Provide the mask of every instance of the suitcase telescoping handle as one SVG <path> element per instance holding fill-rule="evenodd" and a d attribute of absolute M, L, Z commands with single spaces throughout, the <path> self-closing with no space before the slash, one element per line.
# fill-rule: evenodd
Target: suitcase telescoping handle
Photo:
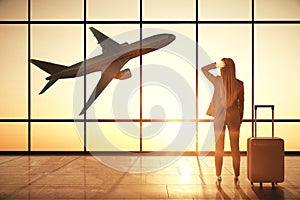
<path fill-rule="evenodd" d="M 272 139 L 274 136 L 274 105 L 254 105 L 254 111 L 255 115 L 254 124 L 255 129 L 254 130 L 254 135 L 251 136 L 253 137 L 257 137 L 257 108 L 271 108 L 272 112 Z"/>

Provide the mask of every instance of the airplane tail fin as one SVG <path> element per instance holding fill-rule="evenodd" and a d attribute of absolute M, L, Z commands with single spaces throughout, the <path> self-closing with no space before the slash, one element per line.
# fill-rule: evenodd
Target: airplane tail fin
<path fill-rule="evenodd" d="M 31 63 L 32 63 L 38 67 L 51 75 L 54 74 L 55 74 L 68 68 L 69 67 L 65 66 L 48 62 L 32 59 L 31 58 Z M 41 94 L 43 93 L 55 83 L 58 79 L 59 78 L 51 78 L 51 76 L 50 75 L 49 80 L 47 84 L 46 84 L 39 94 Z"/>
<path fill-rule="evenodd" d="M 56 78 L 52 78 L 54 79 L 50 79 L 46 85 L 44 87 L 39 94 L 42 94 L 55 83 L 58 79 Z"/>
<path fill-rule="evenodd" d="M 32 59 L 29 61 L 44 71 L 52 75 L 53 74 L 55 74 L 68 68 L 67 66 L 56 64 L 48 62 Z"/>

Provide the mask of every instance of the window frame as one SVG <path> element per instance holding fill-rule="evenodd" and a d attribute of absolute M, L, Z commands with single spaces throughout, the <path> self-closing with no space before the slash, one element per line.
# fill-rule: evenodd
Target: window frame
<path fill-rule="evenodd" d="M 86 39 L 87 33 L 87 27 L 91 24 L 98 24 L 96 25 L 107 24 L 111 25 L 114 24 L 132 24 L 139 25 L 140 31 L 140 40 L 142 37 L 142 29 L 144 25 L 149 24 L 153 25 L 158 24 L 162 25 L 165 24 L 191 24 L 195 26 L 195 40 L 198 45 L 199 39 L 198 33 L 200 24 L 231 25 L 235 24 L 236 25 L 242 24 L 243 25 L 251 25 L 251 57 L 252 61 L 251 66 L 252 70 L 251 79 L 251 85 L 252 89 L 251 94 L 251 107 L 255 106 L 255 76 L 255 65 L 254 67 L 255 59 L 255 31 L 256 25 L 273 24 L 283 24 L 287 25 L 294 24 L 300 25 L 300 20 L 257 20 L 255 17 L 255 0 L 251 0 L 251 20 L 225 20 L 219 21 L 209 20 L 205 21 L 199 19 L 199 0 L 195 0 L 195 11 L 196 15 L 194 20 L 147 20 L 143 20 L 143 0 L 139 0 L 139 20 L 115 20 L 103 21 L 87 20 L 87 0 L 83 0 L 83 20 L 76 21 L 72 20 L 68 21 L 47 20 L 49 21 L 41 20 L 36 21 L 31 19 L 31 0 L 28 0 L 27 6 L 28 18 L 27 20 L 1 20 L 0 25 L 6 24 L 8 25 L 13 24 L 18 25 L 20 24 L 27 25 L 28 35 L 27 41 L 28 45 L 27 53 L 28 61 L 31 59 L 31 47 L 32 49 L 31 40 L 31 26 L 36 24 L 40 25 L 71 24 L 82 25 L 84 32 L 83 36 L 84 38 L 84 49 L 82 53 L 85 60 L 87 57 L 87 43 Z M 87 152 L 86 145 L 87 136 L 86 135 L 87 129 L 86 124 L 89 122 L 100 122 L 104 123 L 117 122 L 138 122 L 140 125 L 140 140 L 139 153 L 143 152 L 143 138 L 142 140 L 143 122 L 147 123 L 153 121 L 150 119 L 144 119 L 142 113 L 142 95 L 140 95 L 140 117 L 136 119 L 87 119 L 85 112 L 83 119 L 36 119 L 32 118 L 32 113 L 31 76 L 30 61 L 28 63 L 27 85 L 28 87 L 27 118 L 14 119 L 6 118 L 0 119 L 0 122 L 10 123 L 23 122 L 27 123 L 27 130 L 28 138 L 27 151 L 23 151 L 26 153 L 33 153 L 31 146 L 32 146 L 31 141 L 32 134 L 31 125 L 33 123 L 51 123 L 55 122 L 59 123 L 74 122 L 81 122 L 85 125 L 83 127 L 84 133 L 83 152 Z M 198 47 L 196 47 L 196 86 L 195 84 L 196 92 L 196 116 L 192 121 L 196 124 L 196 144 L 195 151 L 189 152 L 193 155 L 198 155 L 198 145 L 199 123 L 208 123 L 213 121 L 209 118 L 205 119 L 200 119 L 198 113 L 198 77 L 199 70 L 198 65 Z M 276 118 L 274 123 L 287 122 L 289 123 L 300 122 L 300 117 L 295 119 L 284 119 Z M 251 119 L 244 119 L 243 122 L 252 124 L 252 133 L 253 131 L 253 119 L 254 115 L 252 107 L 251 109 Z M 174 120 L 177 122 L 182 122 L 185 120 L 179 119 L 166 119 L 164 120 L 158 120 L 158 122 L 173 122 Z M 143 89 L 141 86 L 143 81 L 142 77 L 143 71 L 140 69 L 140 93 L 142 94 Z M 87 99 L 86 94 L 86 90 L 84 90 L 84 103 Z M 143 63 L 142 56 L 139 59 L 141 68 Z M 86 88 L 86 74 L 84 77 L 84 88 Z M 270 120 L 262 119 L 257 121 L 266 122 L 270 121 Z M 58 151 L 50 151 L 54 153 Z"/>

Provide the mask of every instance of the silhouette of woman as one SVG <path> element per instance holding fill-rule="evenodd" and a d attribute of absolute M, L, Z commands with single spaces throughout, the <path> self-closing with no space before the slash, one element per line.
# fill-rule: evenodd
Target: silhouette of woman
<path fill-rule="evenodd" d="M 240 157 L 239 144 L 240 126 L 242 122 L 244 109 L 244 89 L 243 82 L 237 79 L 235 73 L 235 65 L 234 61 L 230 58 L 222 58 L 220 64 L 212 63 L 203 67 L 202 66 L 202 71 L 206 77 L 214 86 L 214 93 L 210 104 L 206 114 L 214 117 L 215 147 L 215 163 L 217 179 L 217 183 L 219 186 L 222 180 L 221 175 L 223 161 L 224 145 L 225 130 L 227 125 L 228 131 L 229 129 L 230 144 L 232 156 L 234 172 L 235 173 L 234 182 L 238 183 L 238 178 L 240 174 Z M 220 68 L 221 76 L 215 76 L 208 71 L 216 68 Z"/>

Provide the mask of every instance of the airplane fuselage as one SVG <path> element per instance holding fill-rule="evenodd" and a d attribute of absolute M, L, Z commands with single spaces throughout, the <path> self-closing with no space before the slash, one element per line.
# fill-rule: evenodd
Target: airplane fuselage
<path fill-rule="evenodd" d="M 96 56 L 86 60 L 86 74 L 88 74 L 99 71 L 102 71 L 102 73 L 108 73 L 112 76 L 115 76 L 130 59 L 152 52 L 161 48 L 169 44 L 174 40 L 175 40 L 175 36 L 171 34 L 159 34 L 143 39 L 141 42 L 139 41 L 129 44 L 125 46 L 124 45 L 119 49 L 109 54 L 108 53 Z M 81 61 L 60 72 L 47 77 L 47 80 L 54 78 L 60 79 L 63 78 L 72 78 L 76 77 L 83 76 L 85 72 L 84 67 L 84 61 Z"/>

